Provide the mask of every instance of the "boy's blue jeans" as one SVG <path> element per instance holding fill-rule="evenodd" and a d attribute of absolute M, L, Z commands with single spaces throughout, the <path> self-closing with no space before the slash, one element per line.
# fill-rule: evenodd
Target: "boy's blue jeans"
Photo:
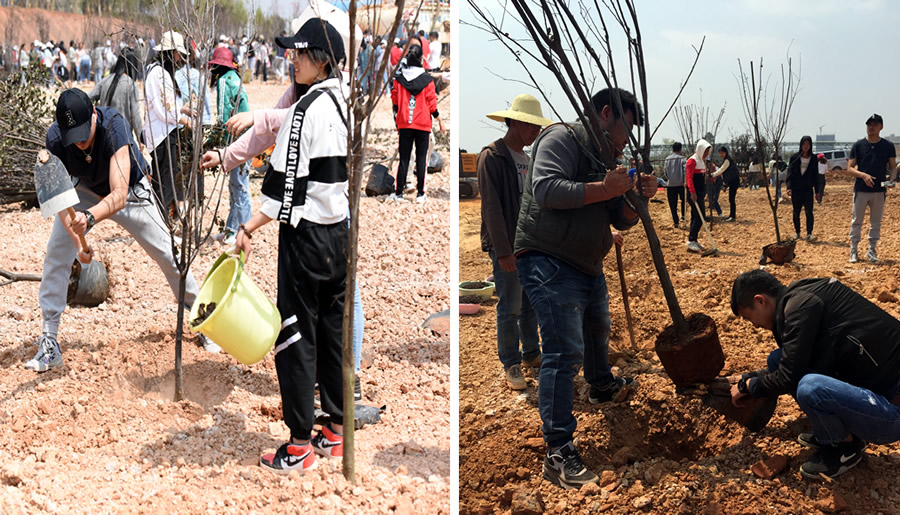
<path fill-rule="evenodd" d="M 229 213 L 226 222 L 226 229 L 235 235 L 238 231 L 240 224 L 246 223 L 250 219 L 252 212 L 249 190 L 249 178 L 250 166 L 248 162 L 236 167 L 229 172 Z"/>
<path fill-rule="evenodd" d="M 517 257 L 517 270 L 520 281 L 537 314 L 542 344 L 542 365 L 540 370 L 538 394 L 544 439 L 551 448 L 562 446 L 572 440 L 577 423 L 572 413 L 574 389 L 573 382 L 580 366 L 584 364 L 584 378 L 589 384 L 602 388 L 614 381 L 608 362 L 608 344 L 610 331 L 609 298 L 606 281 L 603 275 L 596 277 L 585 274 L 561 260 L 536 252 L 527 252 Z"/>
<path fill-rule="evenodd" d="M 523 290 L 516 272 L 507 272 L 502 269 L 495 253 L 492 249 L 489 253 L 493 267 L 494 280 L 499 300 L 496 307 L 497 321 L 497 346 L 499 359 L 505 368 L 536 358 L 541 354 L 537 330 L 537 317 L 529 299 Z M 521 340 L 521 353 L 519 345 Z"/>
<path fill-rule="evenodd" d="M 844 440 L 848 435 L 852 434 L 868 442 L 876 444 L 887 444 L 900 440 L 900 407 L 893 405 L 890 401 L 900 390 L 900 382 L 885 395 L 880 395 L 861 387 L 855 386 L 831 377 L 815 373 L 805 375 L 799 382 L 795 396 L 798 404 L 808 417 L 817 440 L 824 444 L 835 444 Z M 775 349 L 768 358 L 768 367 L 770 371 L 776 370 L 781 357 L 781 349 Z"/>

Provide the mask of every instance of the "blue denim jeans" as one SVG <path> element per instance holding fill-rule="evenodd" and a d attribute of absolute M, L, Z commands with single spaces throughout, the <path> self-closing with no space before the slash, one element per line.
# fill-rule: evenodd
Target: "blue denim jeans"
<path fill-rule="evenodd" d="M 496 307 L 497 321 L 497 346 L 499 359 L 505 368 L 536 358 L 541 354 L 537 330 L 537 317 L 529 299 L 523 290 L 516 272 L 507 272 L 502 269 L 495 254 L 492 249 L 489 253 L 493 266 L 494 281 L 499 299 Z M 521 354 L 519 346 L 521 340 Z"/>
<path fill-rule="evenodd" d="M 572 412 L 574 389 L 573 382 L 580 366 L 584 364 L 584 377 L 589 384 L 602 388 L 608 386 L 614 379 L 608 363 L 608 346 L 611 322 L 609 312 L 609 297 L 605 276 L 589 276 L 558 259 L 535 252 L 528 252 L 517 257 L 517 270 L 520 281 L 536 312 L 542 341 L 542 365 L 540 370 L 538 394 L 544 439 L 551 448 L 560 446 L 572 440 L 577 424 Z"/>
<path fill-rule="evenodd" d="M 249 190 L 249 176 L 250 168 L 249 163 L 245 163 L 229 171 L 229 213 L 226 222 L 226 229 L 233 233 L 237 233 L 240 224 L 246 223 L 250 219 L 252 212 Z"/>
<path fill-rule="evenodd" d="M 812 426 L 816 439 L 823 444 L 836 444 L 852 434 L 868 442 L 876 444 L 887 444 L 900 440 L 900 407 L 894 405 L 889 401 L 900 389 L 900 383 L 885 395 L 880 395 L 861 387 L 855 386 L 828 376 L 812 373 L 804 376 L 799 382 L 795 397 L 800 408 L 806 413 Z M 781 356 L 781 349 L 777 349 L 770 354 L 768 361 L 769 370 L 776 369 Z"/>

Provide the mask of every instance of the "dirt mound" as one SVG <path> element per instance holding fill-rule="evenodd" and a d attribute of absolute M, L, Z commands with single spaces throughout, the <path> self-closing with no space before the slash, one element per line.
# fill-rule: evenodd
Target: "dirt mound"
<path fill-rule="evenodd" d="M 612 325 L 610 361 L 616 373 L 635 377 L 639 384 L 632 395 L 621 403 L 596 406 L 587 403 L 588 387 L 580 374 L 575 383 L 576 440 L 586 464 L 601 476 L 600 486 L 565 492 L 540 478 L 544 448 L 537 409 L 537 378 L 531 368 L 524 371 L 530 387 L 520 394 L 508 390 L 496 352 L 495 302 L 483 304 L 480 314 L 460 318 L 460 513 L 504 512 L 526 497 L 540 499 L 548 513 L 638 512 L 669 513 L 714 513 L 829 512 L 850 506 L 853 512 L 893 512 L 900 499 L 900 493 L 893 485 L 899 479 L 900 445 L 869 446 L 865 462 L 832 484 L 801 480 L 797 469 L 812 453 L 795 441 L 799 431 L 808 430 L 808 423 L 792 398 L 783 396 L 769 425 L 756 435 L 725 419 L 693 396 L 678 394 L 652 348 L 658 334 L 671 323 L 642 229 L 638 226 L 625 234 L 624 261 L 638 348 L 630 348 L 614 257 L 606 260 Z M 724 375 L 762 368 L 775 344 L 770 334 L 734 317 L 729 306 L 731 281 L 740 273 L 757 267 L 762 247 L 775 239 L 764 190 L 738 192 L 738 222 L 712 225 L 720 255 L 704 258 L 686 251 L 687 230 L 674 228 L 667 204 L 649 204 L 683 312 L 703 312 L 714 319 L 725 355 Z M 851 184 L 829 184 L 823 205 L 816 205 L 816 242 L 799 241 L 793 264 L 764 267 L 785 282 L 813 276 L 835 276 L 897 317 L 900 241 L 890 237 L 900 226 L 890 207 L 885 215 L 879 253 L 881 264 L 847 264 Z M 490 261 L 479 242 L 480 206 L 476 199 L 460 203 L 460 277 L 474 280 L 491 275 Z M 760 479 L 750 471 L 755 462 L 781 455 L 788 466 L 772 479 Z M 793 234 L 790 204 L 779 207 L 782 234 Z"/>

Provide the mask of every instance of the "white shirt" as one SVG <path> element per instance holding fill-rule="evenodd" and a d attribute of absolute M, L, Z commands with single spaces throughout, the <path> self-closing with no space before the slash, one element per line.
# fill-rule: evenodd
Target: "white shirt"
<path fill-rule="evenodd" d="M 177 124 L 180 117 L 180 111 L 183 106 L 181 98 L 176 95 L 174 83 L 171 76 L 159 64 L 154 64 L 148 71 L 145 82 L 146 96 L 148 103 L 145 113 L 143 135 L 145 143 L 152 149 L 156 148 L 167 136 L 171 131 L 177 128 Z"/>
<path fill-rule="evenodd" d="M 825 175 L 827 170 L 827 163 L 820 163 L 822 162 L 818 163 L 818 173 L 821 175 Z"/>
<path fill-rule="evenodd" d="M 811 158 L 807 157 L 806 158 L 802 157 L 800 159 L 800 169 L 801 175 L 804 175 L 807 170 L 809 163 Z"/>
<path fill-rule="evenodd" d="M 429 43 L 430 53 L 428 60 L 428 69 L 436 69 L 440 67 L 441 63 L 441 52 L 442 46 L 440 42 L 436 40 Z"/>

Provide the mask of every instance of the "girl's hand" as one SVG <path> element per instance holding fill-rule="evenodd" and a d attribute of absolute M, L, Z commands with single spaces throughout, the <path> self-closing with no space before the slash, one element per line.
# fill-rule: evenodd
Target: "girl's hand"
<path fill-rule="evenodd" d="M 225 124 L 226 130 L 234 137 L 238 136 L 254 124 L 253 113 L 248 111 L 248 112 L 239 113 L 232 116 Z"/>
<path fill-rule="evenodd" d="M 235 252 L 240 254 L 240 251 L 244 251 L 246 257 L 246 261 L 249 261 L 251 250 L 251 236 L 247 234 L 244 229 L 240 229 L 236 236 L 235 247 Z"/>

